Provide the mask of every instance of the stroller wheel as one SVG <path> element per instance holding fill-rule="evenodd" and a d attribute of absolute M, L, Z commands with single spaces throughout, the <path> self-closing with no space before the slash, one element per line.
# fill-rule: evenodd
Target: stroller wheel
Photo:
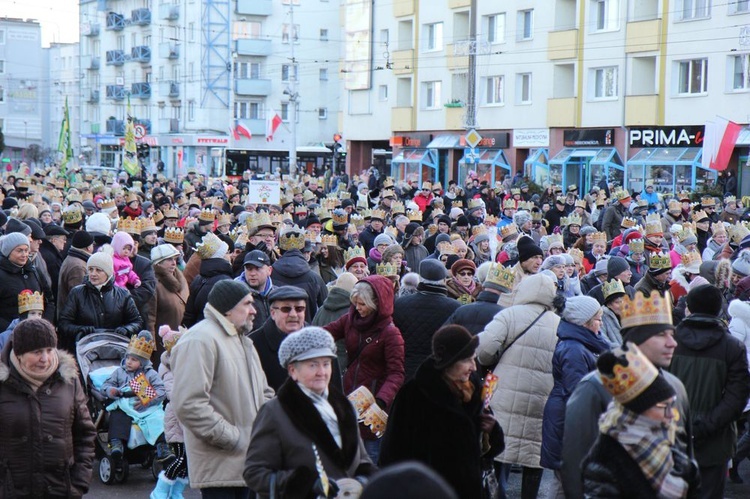
<path fill-rule="evenodd" d="M 99 464 L 99 476 L 101 481 L 106 485 L 111 485 L 124 482 L 127 478 L 128 474 L 128 465 L 127 461 L 123 459 L 120 465 L 120 469 L 116 469 L 112 459 L 107 454 L 101 457 Z"/>

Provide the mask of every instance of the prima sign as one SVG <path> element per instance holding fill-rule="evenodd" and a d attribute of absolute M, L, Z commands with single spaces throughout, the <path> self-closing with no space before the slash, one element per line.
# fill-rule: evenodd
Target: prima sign
<path fill-rule="evenodd" d="M 702 147 L 704 136 L 704 126 L 693 126 L 671 127 L 666 126 L 664 127 L 642 127 L 630 128 L 628 132 L 629 143 L 630 147 L 642 148 L 657 147 Z"/>

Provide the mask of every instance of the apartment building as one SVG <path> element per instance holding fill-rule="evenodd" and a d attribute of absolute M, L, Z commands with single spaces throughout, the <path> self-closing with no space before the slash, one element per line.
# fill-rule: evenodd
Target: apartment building
<path fill-rule="evenodd" d="M 501 2 L 486 0 L 395 0 L 389 4 L 373 5 L 371 32 L 373 49 L 369 85 L 353 88 L 342 81 L 342 128 L 348 143 L 350 170 L 355 174 L 371 165 L 374 149 L 391 149 L 392 162 L 385 172 L 408 180 L 463 180 L 470 170 L 492 183 L 521 169 L 538 183 L 575 184 L 586 190 L 605 178 L 639 188 L 645 178 L 655 178 L 660 192 L 702 188 L 713 182 L 717 173 L 700 166 L 705 123 L 722 118 L 744 125 L 729 166 L 750 192 L 750 132 L 747 128 L 750 118 L 750 13 L 747 0 L 553 0 L 546 1 L 520 0 Z M 475 149 L 468 148 L 464 135 L 471 116 L 482 139 Z M 355 9 L 345 3 L 342 17 L 346 33 L 358 20 L 345 14 Z M 471 112 L 469 82 L 474 81 L 475 114 Z"/>
<path fill-rule="evenodd" d="M 145 134 L 140 140 L 150 146 L 149 166 L 154 173 L 161 167 L 167 175 L 182 174 L 192 167 L 209 174 L 222 173 L 226 149 L 245 149 L 245 167 L 266 171 L 287 167 L 295 127 L 299 162 L 304 167 L 312 166 L 322 155 L 321 142 L 329 142 L 337 129 L 339 90 L 335 74 L 339 52 L 338 29 L 338 0 L 80 0 L 81 50 L 81 143 L 97 152 L 98 163 L 117 167 L 129 100 L 131 113 Z M 266 140 L 266 118 L 278 113 L 283 122 L 270 142 Z M 251 133 L 236 136 L 230 131 L 239 122 Z M 298 98 L 290 103 L 291 94 Z"/>
<path fill-rule="evenodd" d="M 80 162 L 84 164 L 94 164 L 93 158 L 96 152 L 88 146 L 81 148 L 80 139 L 80 86 L 79 81 L 81 74 L 79 52 L 80 48 L 78 43 L 52 43 L 50 47 L 42 49 L 44 56 L 44 73 L 47 77 L 47 82 L 42 88 L 44 106 L 42 119 L 43 133 L 42 143 L 54 150 L 58 148 L 66 101 L 68 106 L 70 121 L 70 134 L 72 151 L 81 157 Z"/>

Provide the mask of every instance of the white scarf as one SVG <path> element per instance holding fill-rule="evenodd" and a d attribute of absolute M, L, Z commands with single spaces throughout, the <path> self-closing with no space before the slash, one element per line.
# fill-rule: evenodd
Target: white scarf
<path fill-rule="evenodd" d="M 309 397 L 320 414 L 324 422 L 339 448 L 342 448 L 342 440 L 339 426 L 337 416 L 333 408 L 327 399 L 328 395 L 327 389 L 322 395 L 319 395 L 307 388 L 298 382 L 299 388 Z"/>

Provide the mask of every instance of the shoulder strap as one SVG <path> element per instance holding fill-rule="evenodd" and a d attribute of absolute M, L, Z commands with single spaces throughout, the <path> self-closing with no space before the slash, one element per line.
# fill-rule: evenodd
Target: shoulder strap
<path fill-rule="evenodd" d="M 508 351 L 512 345 L 533 327 L 536 323 L 548 310 L 545 309 L 512 341 L 504 348 L 504 353 Z"/>

